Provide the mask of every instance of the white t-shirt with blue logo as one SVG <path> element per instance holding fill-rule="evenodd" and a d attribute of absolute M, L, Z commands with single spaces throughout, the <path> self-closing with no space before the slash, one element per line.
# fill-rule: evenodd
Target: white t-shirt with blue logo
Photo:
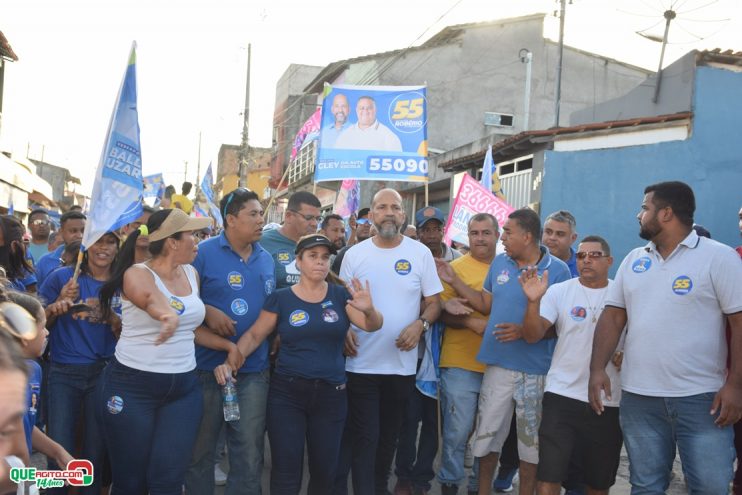
<path fill-rule="evenodd" d="M 661 257 L 653 243 L 635 249 L 628 254 L 619 267 L 615 281 L 606 299 L 606 305 L 625 309 L 627 313 L 627 328 L 622 375 L 623 390 L 642 395 L 660 397 L 682 397 L 718 391 L 725 382 L 727 349 L 724 314 L 731 314 L 742 311 L 742 265 L 736 252 L 730 247 L 691 232 L 665 260 Z"/>
<path fill-rule="evenodd" d="M 393 374 L 406 376 L 415 374 L 418 355 L 416 350 L 402 351 L 396 347 L 395 341 L 404 328 L 420 317 L 421 298 L 434 295 L 443 291 L 430 249 L 418 242 L 404 236 L 401 244 L 394 248 L 388 249 L 377 247 L 371 238 L 353 246 L 346 253 L 342 263 L 340 277 L 347 282 L 356 277 L 364 284 L 369 281 L 373 301 L 376 308 L 382 313 L 384 320 L 382 328 L 375 332 L 369 333 L 351 326 L 356 332 L 359 344 L 358 356 L 346 359 L 346 371 L 367 374 Z"/>
<path fill-rule="evenodd" d="M 589 366 L 596 323 L 602 313 L 608 290 L 613 281 L 609 280 L 609 286 L 595 290 L 584 286 L 575 278 L 564 282 L 550 286 L 540 303 L 540 316 L 556 325 L 557 340 L 551 364 L 546 380 L 545 391 L 588 403 Z M 604 405 L 611 407 L 618 407 L 620 402 L 620 380 L 618 371 L 610 361 L 606 370 L 611 381 L 612 393 L 612 400 L 608 401 L 603 397 Z"/>

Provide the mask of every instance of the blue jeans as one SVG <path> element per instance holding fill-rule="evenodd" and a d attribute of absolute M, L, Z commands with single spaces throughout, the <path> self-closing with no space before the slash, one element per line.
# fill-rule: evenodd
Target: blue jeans
<path fill-rule="evenodd" d="M 735 456 L 733 441 L 733 430 L 731 426 L 720 428 L 714 424 L 715 417 L 709 414 L 715 393 L 707 393 L 685 397 L 670 398 L 642 396 L 623 391 L 620 409 L 620 422 L 630 463 L 630 479 L 632 486 L 632 495 L 664 494 L 668 487 L 677 444 L 689 493 L 714 495 L 727 493 L 733 476 L 733 464 Z"/>
<path fill-rule="evenodd" d="M 212 494 L 214 490 L 214 470 L 216 446 L 221 429 L 225 427 L 229 464 L 229 472 L 224 495 L 260 495 L 263 464 L 265 425 L 269 374 L 268 369 L 258 373 L 238 373 L 236 380 L 236 384 L 241 420 L 224 423 L 221 389 L 212 372 L 199 370 L 198 375 L 203 395 L 203 416 L 186 478 L 186 492 L 193 495 Z"/>
<path fill-rule="evenodd" d="M 338 456 L 347 413 L 346 385 L 329 384 L 322 380 L 312 380 L 296 377 L 292 377 L 273 373 L 268 398 L 268 415 L 267 424 L 271 450 L 272 466 L 270 488 L 271 495 L 298 495 L 301 489 L 305 439 L 308 447 L 308 461 L 310 477 L 308 495 L 326 495 L 331 493 L 335 479 Z"/>
<path fill-rule="evenodd" d="M 440 468 L 438 474 L 438 479 L 441 484 L 460 485 L 465 479 L 464 461 L 466 445 L 473 428 L 477 412 L 479 395 L 483 374 L 459 368 L 441 368 L 440 388 L 441 392 L 441 403 L 443 426 L 442 432 L 443 436 Z M 478 475 L 474 472 L 468 483 L 468 491 L 474 491 L 478 489 Z"/>
<path fill-rule="evenodd" d="M 91 486 L 79 488 L 79 494 L 99 494 L 102 485 L 103 461 L 106 454 L 102 432 L 96 419 L 97 399 L 96 392 L 101 372 L 106 364 L 105 360 L 90 364 L 70 364 L 50 363 L 48 383 L 44 385 L 48 390 L 48 433 L 51 438 L 59 443 L 75 458 L 91 460 L 94 467 L 94 481 Z M 77 437 L 76 433 L 78 422 L 82 417 L 82 449 L 75 449 Z M 49 490 L 50 494 L 60 495 L 68 493 L 68 487 Z M 50 458 L 50 469 L 58 469 L 56 465 Z"/>
<path fill-rule="evenodd" d="M 111 495 L 181 495 L 184 479 L 202 412 L 202 401 L 195 371 L 173 374 L 148 372 L 127 367 L 114 359 L 104 370 L 98 397 L 98 412 L 105 437 L 112 469 L 113 484 Z"/>

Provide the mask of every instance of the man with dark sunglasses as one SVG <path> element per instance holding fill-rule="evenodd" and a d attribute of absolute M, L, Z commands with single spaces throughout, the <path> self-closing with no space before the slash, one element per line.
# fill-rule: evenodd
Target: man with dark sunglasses
<path fill-rule="evenodd" d="M 318 225 L 322 219 L 320 215 L 321 203 L 315 195 L 307 191 L 298 191 L 289 198 L 283 225 L 277 229 L 265 231 L 260 241 L 261 246 L 272 256 L 275 264 L 275 280 L 277 289 L 290 287 L 299 281 L 299 272 L 295 265 L 295 250 L 298 240 L 304 235 L 316 233 Z"/>
<path fill-rule="evenodd" d="M 551 364 L 546 379 L 541 422 L 539 433 L 539 462 L 537 470 L 537 492 L 541 495 L 560 494 L 562 483 L 571 475 L 575 461 L 581 468 L 580 476 L 593 494 L 606 494 L 614 482 L 620 459 L 622 439 L 618 416 L 620 397 L 618 368 L 611 361 L 605 369 L 614 384 L 616 392 L 605 401 L 605 412 L 600 416 L 588 407 L 588 389 L 590 357 L 596 324 L 604 306 L 609 284 L 608 273 L 613 261 L 608 243 L 599 236 L 588 236 L 581 241 L 575 254 L 579 276 L 565 282 L 549 286 L 547 272 L 540 278 L 534 268 L 526 271 L 518 278 L 528 301 L 523 324 L 523 338 L 528 342 L 537 342 L 545 337 L 550 328 L 554 327 L 558 337 Z"/>
<path fill-rule="evenodd" d="M 28 249 L 34 260 L 37 261 L 43 256 L 49 252 L 49 238 L 51 231 L 51 223 L 47 211 L 42 209 L 35 209 L 29 214 L 28 227 L 31 234 L 31 240 L 28 245 Z"/>

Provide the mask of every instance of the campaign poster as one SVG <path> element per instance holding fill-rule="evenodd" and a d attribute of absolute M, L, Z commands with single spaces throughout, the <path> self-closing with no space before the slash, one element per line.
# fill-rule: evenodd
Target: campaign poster
<path fill-rule="evenodd" d="M 471 217 L 478 213 L 490 213 L 497 219 L 500 229 L 514 208 L 504 201 L 497 197 L 469 175 L 465 173 L 449 215 L 444 235 L 444 242 L 450 245 L 451 240 L 469 246 L 468 233 L 468 224 Z"/>
<path fill-rule="evenodd" d="M 314 178 L 315 182 L 348 179 L 417 182 L 426 182 L 428 178 L 427 139 L 427 103 L 425 86 L 380 86 L 326 85 L 322 107 L 320 137 Z"/>

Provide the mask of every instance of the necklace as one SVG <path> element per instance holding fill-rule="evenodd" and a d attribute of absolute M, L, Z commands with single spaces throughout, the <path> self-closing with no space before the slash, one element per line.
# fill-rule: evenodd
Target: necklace
<path fill-rule="evenodd" d="M 594 306 L 588 295 L 588 291 L 586 290 L 584 285 L 578 280 L 578 282 L 587 301 L 589 310 L 591 311 L 592 317 L 592 322 L 595 323 L 597 322 L 598 314 L 598 310 L 602 310 L 603 304 L 606 297 L 607 291 L 607 286 L 601 290 L 601 298 L 597 306 Z"/>

